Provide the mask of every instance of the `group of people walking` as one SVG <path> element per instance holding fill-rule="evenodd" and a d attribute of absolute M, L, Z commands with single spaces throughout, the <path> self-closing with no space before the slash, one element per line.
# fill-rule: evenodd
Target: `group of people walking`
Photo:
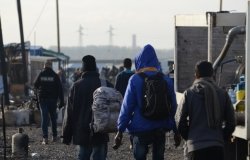
<path fill-rule="evenodd" d="M 196 64 L 195 69 L 195 80 L 192 86 L 185 91 L 181 102 L 177 105 L 176 96 L 174 88 L 173 81 L 169 76 L 161 74 L 165 84 L 167 93 L 166 96 L 170 104 L 169 114 L 164 118 L 153 120 L 145 117 L 142 112 L 142 108 L 146 106 L 142 98 L 145 96 L 143 90 L 145 89 L 144 84 L 146 80 L 140 76 L 140 73 L 144 73 L 146 77 L 150 77 L 159 74 L 161 67 L 154 48 L 148 44 L 135 56 L 135 72 L 131 71 L 132 60 L 129 58 L 124 59 L 124 70 L 118 74 L 114 85 L 106 80 L 107 87 L 114 87 L 122 94 L 123 100 L 117 122 L 117 132 L 114 138 L 114 142 L 118 148 L 122 141 L 124 131 L 129 133 L 134 158 L 137 160 L 145 160 L 149 151 L 149 146 L 152 146 L 152 160 L 163 160 L 165 151 L 166 133 L 173 130 L 175 145 L 179 146 L 181 142 L 181 138 L 185 140 L 185 145 L 187 152 L 184 157 L 193 160 L 222 160 L 224 156 L 224 142 L 229 141 L 232 133 L 235 127 L 234 111 L 227 92 L 221 89 L 217 86 L 212 78 L 213 74 L 212 63 L 205 61 L 201 61 Z M 101 81 L 97 70 L 95 56 L 87 55 L 82 58 L 82 68 L 81 77 L 71 86 L 66 103 L 63 123 L 62 128 L 62 143 L 68 145 L 72 143 L 80 147 L 77 159 L 82 160 L 89 160 L 91 156 L 93 160 L 106 160 L 108 149 L 108 143 L 110 140 L 109 133 L 94 133 L 91 129 L 90 124 L 93 119 L 92 114 L 93 93 L 97 88 L 101 86 Z M 56 141 L 57 137 L 56 115 L 57 99 L 60 100 L 60 108 L 64 105 L 62 86 L 58 77 L 51 68 L 51 64 L 47 62 L 43 71 L 39 74 L 34 86 L 38 89 L 42 119 L 43 143 L 48 144 L 48 115 L 49 113 L 52 123 L 53 141 Z"/>

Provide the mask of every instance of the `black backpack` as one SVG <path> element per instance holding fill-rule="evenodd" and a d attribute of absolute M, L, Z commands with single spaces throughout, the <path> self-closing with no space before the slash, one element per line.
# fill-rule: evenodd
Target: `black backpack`
<path fill-rule="evenodd" d="M 154 75 L 150 76 L 148 76 L 144 73 L 142 72 L 138 75 L 144 79 L 144 82 L 142 92 L 142 99 L 143 99 L 141 111 L 142 115 L 147 119 L 152 120 L 163 120 L 168 118 L 170 114 L 171 106 L 171 101 L 168 95 L 167 83 L 164 79 L 164 75 L 162 73 L 158 72 Z"/>

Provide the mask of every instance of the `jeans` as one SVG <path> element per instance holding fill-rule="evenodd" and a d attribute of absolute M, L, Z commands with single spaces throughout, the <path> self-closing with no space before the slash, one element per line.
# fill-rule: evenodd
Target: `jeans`
<path fill-rule="evenodd" d="M 105 142 L 105 143 L 92 146 L 84 146 L 80 145 L 79 148 L 78 160 L 90 160 L 90 158 L 91 156 L 93 160 L 106 160 L 107 155 L 107 151 L 108 145 L 107 147 L 107 142 Z"/>
<path fill-rule="evenodd" d="M 57 135 L 57 111 L 56 113 L 57 105 L 57 100 L 55 99 L 40 99 L 40 103 L 41 119 L 41 123 L 43 135 L 43 138 L 48 138 L 48 132 L 49 116 L 50 116 L 52 128 L 53 137 L 56 137 Z"/>
<path fill-rule="evenodd" d="M 152 145 L 152 160 L 164 160 L 165 144 L 166 139 L 165 137 L 165 133 L 167 133 L 163 130 L 159 129 L 160 130 L 156 130 L 142 133 L 137 134 L 133 134 L 133 150 L 134 158 L 137 160 L 146 160 L 147 154 L 149 149 L 149 145 L 153 144 Z"/>

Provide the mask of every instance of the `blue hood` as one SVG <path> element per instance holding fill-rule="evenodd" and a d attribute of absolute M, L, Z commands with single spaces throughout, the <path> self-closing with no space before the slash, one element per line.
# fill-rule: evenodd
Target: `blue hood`
<path fill-rule="evenodd" d="M 144 46 L 143 50 L 135 57 L 135 67 L 137 71 L 143 68 L 148 67 L 154 67 L 158 69 L 160 69 L 160 67 L 159 62 L 154 49 L 149 43 L 148 45 Z"/>

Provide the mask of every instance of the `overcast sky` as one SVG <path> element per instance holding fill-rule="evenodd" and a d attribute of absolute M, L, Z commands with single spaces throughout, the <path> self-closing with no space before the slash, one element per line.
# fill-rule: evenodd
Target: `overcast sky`
<path fill-rule="evenodd" d="M 79 27 L 81 24 L 83 28 L 83 35 L 82 40 L 83 46 L 90 45 L 109 45 L 109 36 L 108 32 L 110 24 L 114 29 L 113 44 L 120 46 L 131 46 L 132 42 L 132 34 L 137 34 L 137 45 L 142 46 L 147 43 L 150 43 L 158 49 L 167 49 L 174 48 L 174 15 L 181 14 L 201 14 L 207 11 L 218 11 L 220 0 L 59 0 L 59 7 L 61 42 L 61 46 L 79 46 Z M 56 28 L 56 0 L 21 0 L 25 41 L 30 41 L 32 45 L 40 45 L 46 48 L 52 45 L 57 45 Z M 3 39 L 5 44 L 13 42 L 20 42 L 19 29 L 16 0 L 0 0 L 0 14 L 2 23 Z M 223 0 L 223 10 L 238 12 L 245 12 L 247 8 L 247 0 Z"/>

